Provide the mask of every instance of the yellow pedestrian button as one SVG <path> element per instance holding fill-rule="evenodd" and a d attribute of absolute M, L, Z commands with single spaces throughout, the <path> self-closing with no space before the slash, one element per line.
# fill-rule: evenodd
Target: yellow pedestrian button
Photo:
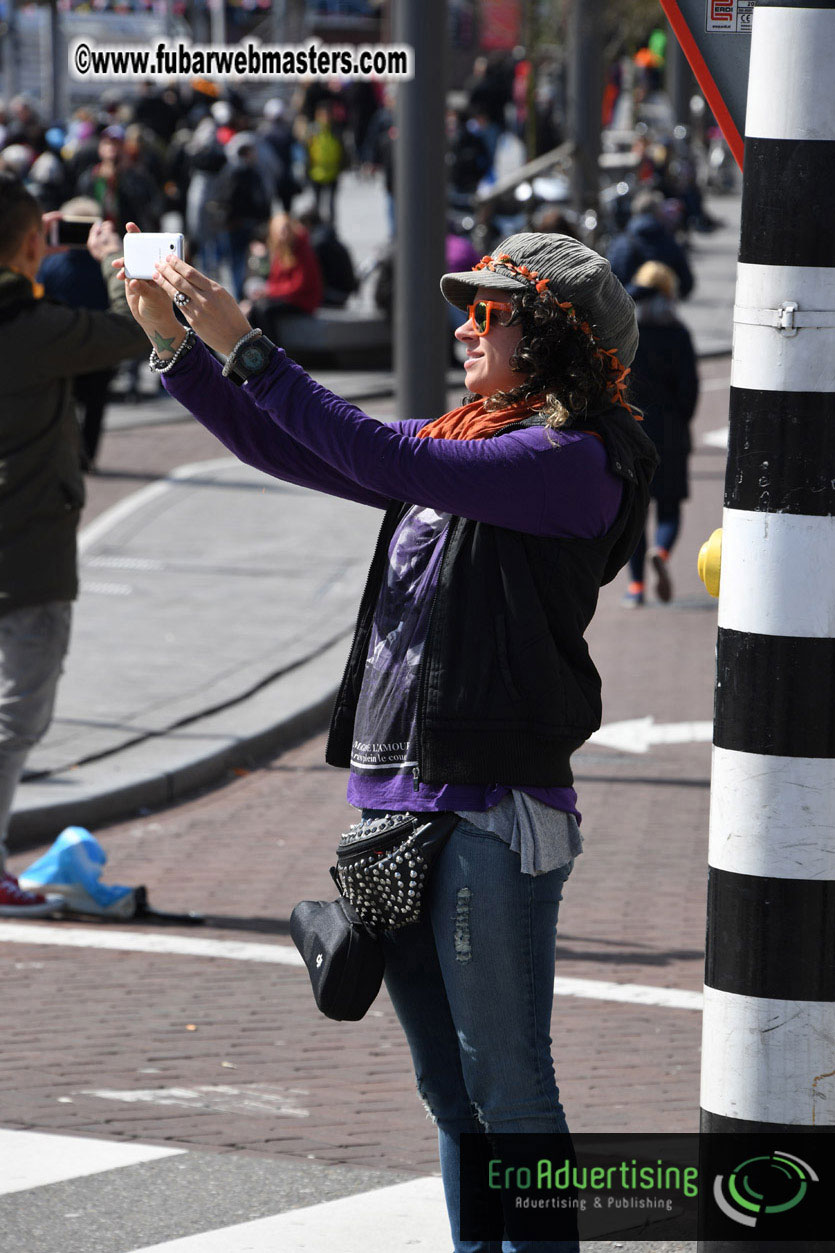
<path fill-rule="evenodd" d="M 719 596 L 720 582 L 722 542 L 722 528 L 717 528 L 700 548 L 698 559 L 698 573 L 709 594 L 714 597 Z"/>

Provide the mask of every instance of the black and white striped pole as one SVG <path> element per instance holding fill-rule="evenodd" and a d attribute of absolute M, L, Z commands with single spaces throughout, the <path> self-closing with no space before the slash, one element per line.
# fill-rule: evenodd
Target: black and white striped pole
<path fill-rule="evenodd" d="M 734 326 L 729 448 L 723 525 L 710 831 L 707 945 L 701 1100 L 703 1131 L 835 1131 L 835 4 L 781 2 L 757 4 L 754 9 L 745 141 L 742 224 Z"/>

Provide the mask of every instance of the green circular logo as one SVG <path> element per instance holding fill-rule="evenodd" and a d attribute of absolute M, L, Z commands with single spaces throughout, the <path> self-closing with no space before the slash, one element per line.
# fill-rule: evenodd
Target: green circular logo
<path fill-rule="evenodd" d="M 818 1182 L 818 1177 L 808 1163 L 793 1155 L 775 1150 L 769 1155 L 752 1157 L 734 1168 L 728 1176 L 715 1175 L 713 1191 L 715 1201 L 724 1214 L 739 1224 L 754 1227 L 764 1215 L 784 1213 L 795 1208 L 805 1197 L 810 1182 Z"/>

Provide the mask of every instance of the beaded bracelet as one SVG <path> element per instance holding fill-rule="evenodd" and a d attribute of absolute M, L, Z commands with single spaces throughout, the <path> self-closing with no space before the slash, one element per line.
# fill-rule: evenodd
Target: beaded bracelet
<path fill-rule="evenodd" d="M 171 358 L 167 360 L 160 357 L 155 348 L 152 348 L 149 360 L 149 368 L 156 373 L 164 374 L 170 371 L 175 364 L 193 347 L 197 337 L 193 328 L 189 328 L 183 340 Z"/>
<path fill-rule="evenodd" d="M 222 376 L 227 377 L 234 368 L 237 354 L 240 348 L 248 342 L 262 336 L 263 332 L 257 328 L 253 328 L 238 340 L 227 357 L 222 370 Z"/>

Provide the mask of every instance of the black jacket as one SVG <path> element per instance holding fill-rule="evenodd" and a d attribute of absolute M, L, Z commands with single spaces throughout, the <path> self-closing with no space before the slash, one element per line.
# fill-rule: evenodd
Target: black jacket
<path fill-rule="evenodd" d="M 664 263 L 676 273 L 679 281 L 679 296 L 685 300 L 694 287 L 694 278 L 684 251 L 671 232 L 650 212 L 632 218 L 624 231 L 612 241 L 608 254 L 613 273 L 625 285 L 633 282 L 635 274 L 646 261 L 655 260 Z"/>
<path fill-rule="evenodd" d="M 80 465 L 78 423 L 72 406 L 71 377 L 111 368 L 148 350 L 146 335 L 130 315 L 121 284 L 108 258 L 100 266 L 110 294 L 111 308 L 106 311 L 72 309 L 47 299 L 35 299 L 30 280 L 6 267 L 0 267 L 0 509 L 0 615 L 22 608 L 76 597 L 76 528 L 85 493 Z"/>
<path fill-rule="evenodd" d="M 631 286 L 627 289 L 636 301 L 640 335 L 639 347 L 632 365 L 629 397 L 644 414 L 644 430 L 654 442 L 660 455 L 660 465 L 651 485 L 651 494 L 667 511 L 689 495 L 688 460 L 691 449 L 690 426 L 698 399 L 699 387 L 695 353 L 689 331 L 675 316 L 672 304 L 657 291 Z"/>
<path fill-rule="evenodd" d="M 601 539 L 563 539 L 539 537 L 458 517 L 450 521 L 431 614 L 419 680 L 417 779 L 431 783 L 555 787 L 572 785 L 570 755 L 598 728 L 601 717 L 600 679 L 582 637 L 596 607 L 600 585 L 609 582 L 629 558 L 643 529 L 649 496 L 648 485 L 657 460 L 653 446 L 633 418 L 622 409 L 610 409 L 582 425 L 600 434 L 606 447 L 610 470 L 624 480 L 623 498 L 616 522 Z M 396 503 L 386 512 L 362 600 L 352 648 L 334 711 L 326 757 L 332 765 L 349 766 L 355 713 L 363 678 L 372 623 L 393 533 L 409 506 Z"/>

